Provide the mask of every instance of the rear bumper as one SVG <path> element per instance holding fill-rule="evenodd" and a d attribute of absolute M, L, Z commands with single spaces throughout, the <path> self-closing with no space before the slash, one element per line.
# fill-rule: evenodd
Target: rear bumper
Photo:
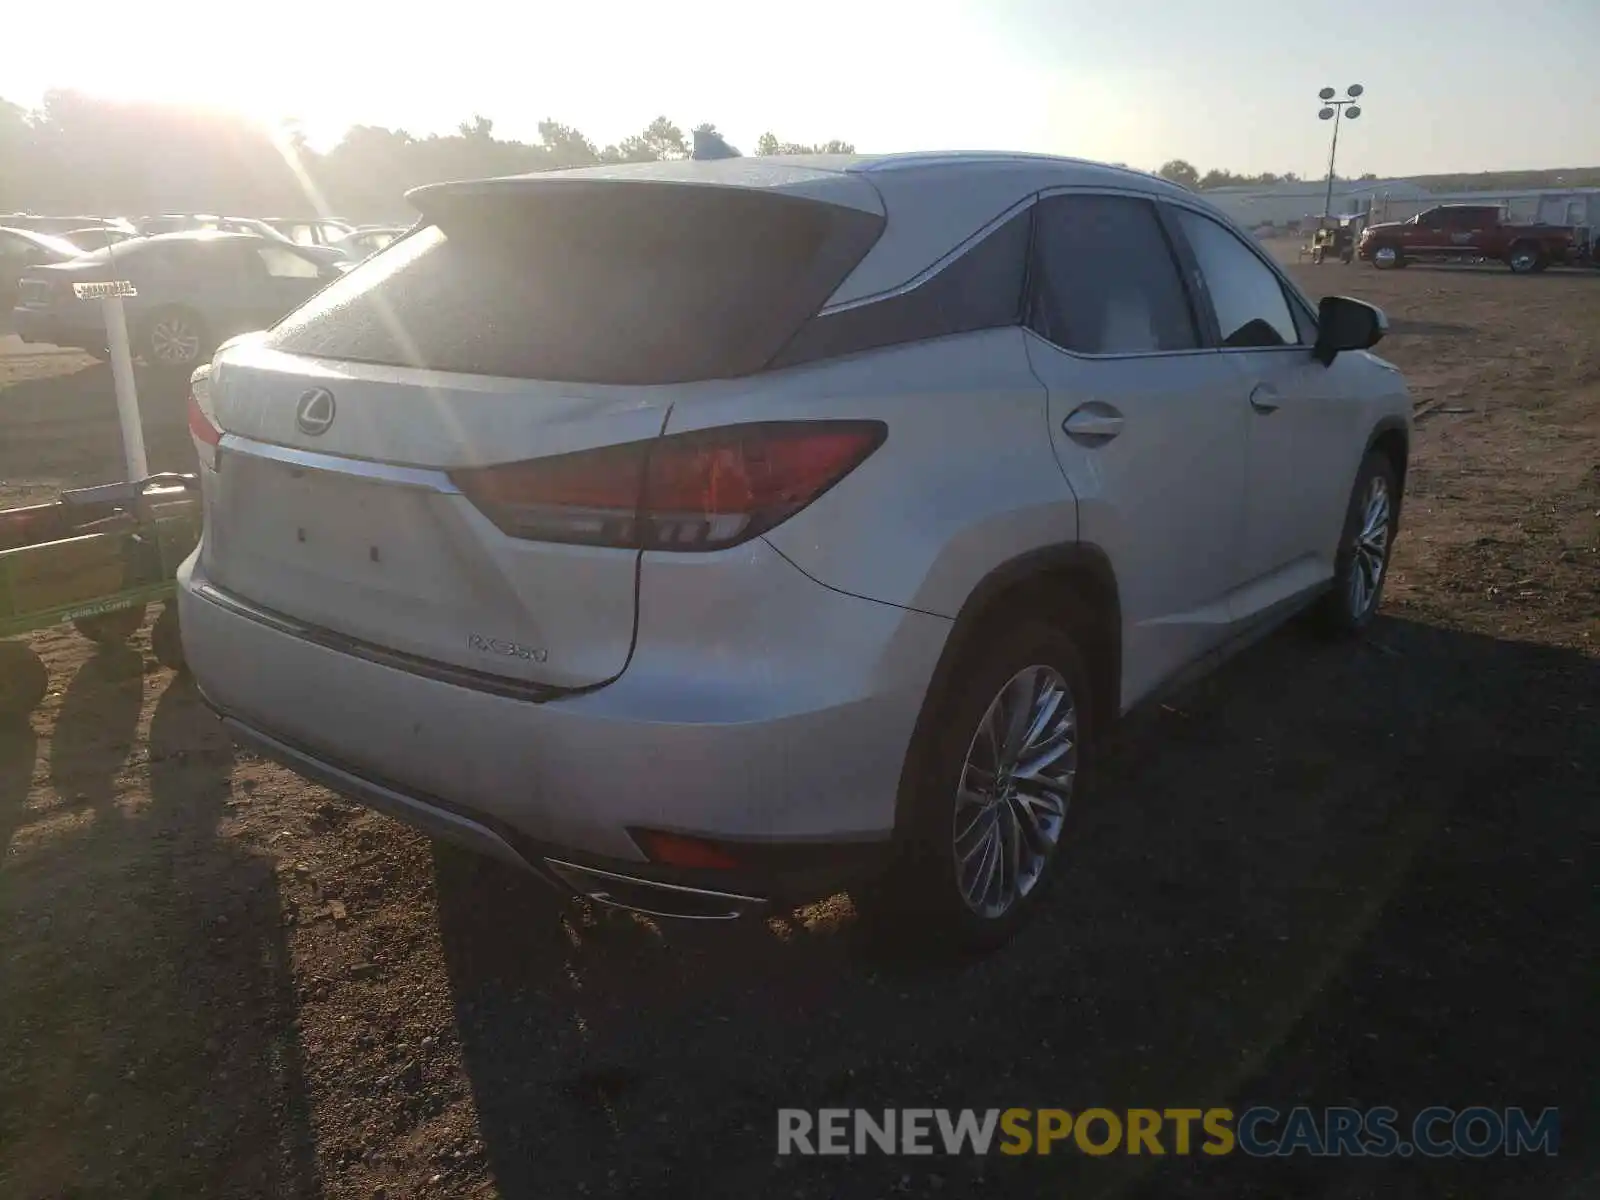
<path fill-rule="evenodd" d="M 779 612 L 774 631 L 814 665 L 785 678 L 768 661 L 748 663 L 739 674 L 744 690 L 707 695 L 734 648 L 709 640 L 705 661 L 683 660 L 678 647 L 653 657 L 643 625 L 632 665 L 617 681 L 594 692 L 541 701 L 497 695 L 347 654 L 255 620 L 206 597 L 216 593 L 194 557 L 180 569 L 178 594 L 186 658 L 207 700 L 240 739 L 312 780 L 436 835 L 533 871 L 557 887 L 608 903 L 674 916 L 734 916 L 773 902 L 816 898 L 871 874 L 888 858 L 903 756 L 950 622 L 831 592 L 793 570 L 808 619 Z M 687 870 L 649 862 L 629 831 L 643 828 L 679 833 L 725 846 L 739 868 Z M 832 645 L 818 644 L 818 622 L 835 634 Z"/>
<path fill-rule="evenodd" d="M 772 905 L 806 900 L 838 890 L 879 873 L 886 867 L 891 842 L 875 841 L 795 846 L 786 863 L 758 865 L 739 871 L 695 871 L 597 858 L 564 848 L 540 844 L 486 816 L 455 810 L 434 799 L 415 796 L 322 760 L 227 715 L 211 705 L 238 743 L 353 801 L 396 818 L 430 835 L 526 870 L 561 893 L 609 906 L 676 919 L 725 920 L 763 913 Z M 755 859 L 771 847 L 753 847 Z"/>

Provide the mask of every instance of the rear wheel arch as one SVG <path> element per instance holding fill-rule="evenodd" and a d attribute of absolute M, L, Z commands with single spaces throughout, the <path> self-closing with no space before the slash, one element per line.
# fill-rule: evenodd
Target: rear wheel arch
<path fill-rule="evenodd" d="M 902 775 L 896 807 L 896 831 L 903 831 L 929 744 L 964 672 L 963 667 L 996 632 L 1026 618 L 1040 618 L 1064 624 L 1078 648 L 1090 675 L 1091 699 L 1096 722 L 1102 729 L 1119 714 L 1121 687 L 1121 610 L 1117 581 L 1107 554 L 1092 544 L 1076 543 L 1031 550 L 994 568 L 974 587 L 959 612 L 936 665 L 917 720 Z"/>

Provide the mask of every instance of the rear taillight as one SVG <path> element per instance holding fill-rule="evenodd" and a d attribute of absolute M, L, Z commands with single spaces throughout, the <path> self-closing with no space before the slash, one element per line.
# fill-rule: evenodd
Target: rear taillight
<path fill-rule="evenodd" d="M 196 447 L 197 454 L 204 466 L 215 470 L 216 462 L 216 451 L 222 436 L 222 432 L 216 422 L 209 397 L 209 367 L 198 368 L 192 378 L 187 409 L 188 427 Z"/>
<path fill-rule="evenodd" d="M 884 440 L 885 427 L 879 422 L 823 421 L 754 424 L 724 427 L 530 461 L 452 472 L 453 482 L 503 531 L 518 538 L 643 549 L 702 551 L 725 548 L 759 535 L 801 510 L 861 463 Z"/>

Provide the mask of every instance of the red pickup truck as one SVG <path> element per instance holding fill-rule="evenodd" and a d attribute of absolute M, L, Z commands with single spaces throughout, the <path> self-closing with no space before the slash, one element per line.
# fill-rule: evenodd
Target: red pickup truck
<path fill-rule="evenodd" d="M 1499 206 L 1448 204 L 1428 209 L 1403 222 L 1369 225 L 1363 232 L 1358 247 L 1358 256 L 1379 268 L 1398 268 L 1418 260 L 1481 259 L 1502 261 L 1516 273 L 1538 272 L 1553 264 L 1583 262 L 1586 251 L 1575 227 L 1509 223 Z"/>

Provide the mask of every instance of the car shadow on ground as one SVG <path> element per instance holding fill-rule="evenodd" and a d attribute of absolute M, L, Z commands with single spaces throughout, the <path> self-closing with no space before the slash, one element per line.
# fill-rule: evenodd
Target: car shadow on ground
<path fill-rule="evenodd" d="M 54 362 L 34 378 L 25 374 L 0 390 L 0 405 L 6 413 L 6 437 L 0 440 L 0 479 L 52 479 L 76 486 L 121 480 L 126 474 L 112 373 L 109 366 L 84 357 L 79 368 L 63 374 Z M 187 428 L 187 374 L 140 368 L 134 373 L 150 470 L 194 470 L 195 456 Z"/>
<path fill-rule="evenodd" d="M 1487 261 L 1479 263 L 1419 262 L 1409 262 L 1404 269 L 1408 271 L 1435 272 L 1446 274 L 1498 274 L 1531 286 L 1532 281 L 1543 281 L 1547 284 L 1569 283 L 1580 280 L 1600 280 L 1600 270 L 1584 265 L 1556 267 L 1540 272 L 1517 274 L 1500 262 Z"/>
<path fill-rule="evenodd" d="M 898 966 L 871 951 L 840 903 L 773 925 L 683 926 L 562 908 L 522 876 L 443 850 L 435 861 L 441 925 L 465 1059 L 493 1172 L 505 1197 L 575 1194 L 818 1196 L 948 1195 L 1339 1196 L 1378 1194 L 1556 1195 L 1586 1168 L 1570 1124 L 1586 1100 L 1594 1047 L 1577 966 L 1596 937 L 1596 914 L 1579 864 L 1595 829 L 1600 665 L 1579 654 L 1446 630 L 1395 615 L 1379 621 L 1363 644 L 1329 647 L 1291 628 L 1184 694 L 1128 721 L 1115 733 L 1095 801 L 1065 847 L 1069 870 L 1038 920 L 1001 954 L 969 965 Z M 1059 1149 L 1052 1157 L 777 1159 L 778 1107 L 1243 1107 L 1338 1104 L 1563 1107 L 1571 1154 L 1450 1164 L 1190 1156 L 1097 1158 Z"/>
<path fill-rule="evenodd" d="M 91 658 L 70 682 L 48 746 L 52 778 L 65 803 L 25 808 L 41 739 L 15 728 L 0 741 L 0 812 L 9 836 L 0 865 L 0 1138 L 0 1193 L 9 1196 L 312 1196 L 320 1193 L 297 1043 L 291 970 L 272 863 L 218 837 L 234 757 L 231 744 L 185 681 L 170 681 L 155 703 L 145 744 L 131 747 L 144 683 L 139 673 L 107 681 Z M 139 753 L 148 752 L 149 790 L 114 787 L 119 773 L 137 773 Z"/>

